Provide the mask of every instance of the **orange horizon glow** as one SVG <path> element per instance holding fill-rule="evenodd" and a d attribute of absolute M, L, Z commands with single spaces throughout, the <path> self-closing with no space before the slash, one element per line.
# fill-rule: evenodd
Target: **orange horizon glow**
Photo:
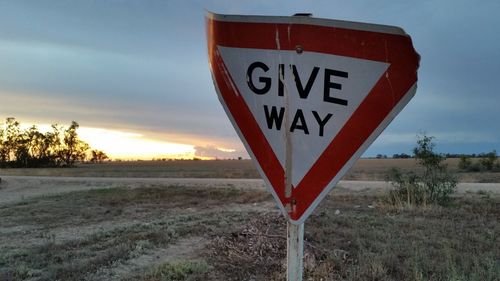
<path fill-rule="evenodd" d="M 173 143 L 150 139 L 141 134 L 98 128 L 80 127 L 78 131 L 80 138 L 89 144 L 93 149 L 97 149 L 105 152 L 111 159 L 132 160 L 150 160 L 154 158 L 178 158 L 191 159 L 195 157 L 195 150 L 193 145 Z"/>
<path fill-rule="evenodd" d="M 134 132 L 127 132 L 119 130 L 88 127 L 79 127 L 78 134 L 81 140 L 89 144 L 92 149 L 100 150 L 106 153 L 111 160 L 141 160 L 164 159 L 189 159 L 212 160 L 216 157 L 202 156 L 196 156 L 195 145 L 177 143 L 151 139 L 140 133 Z M 37 124 L 36 127 L 42 132 L 47 132 L 52 130 L 51 125 L 45 124 Z M 222 151 L 234 151 L 233 149 L 219 148 Z M 31 127 L 24 124 L 20 125 L 24 129 Z"/>

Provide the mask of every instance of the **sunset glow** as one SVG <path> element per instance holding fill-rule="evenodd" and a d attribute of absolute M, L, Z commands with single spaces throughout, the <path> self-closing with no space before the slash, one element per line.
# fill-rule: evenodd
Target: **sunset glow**
<path fill-rule="evenodd" d="M 191 159 L 195 157 L 195 149 L 193 145 L 175 143 L 150 139 L 139 133 L 125 132 L 117 130 L 87 127 L 80 127 L 78 130 L 79 137 L 84 141 L 89 144 L 91 148 L 103 151 L 113 160 L 147 160 L 164 158 L 171 159 Z M 43 132 L 52 131 L 51 126 L 46 124 L 40 124 L 36 126 Z M 212 159 L 212 157 L 197 157 L 204 159 Z M 23 128 L 27 128 L 26 124 Z"/>
<path fill-rule="evenodd" d="M 153 158 L 194 158 L 195 152 L 193 145 L 172 143 L 149 139 L 145 138 L 142 134 L 125 132 L 96 128 L 80 127 L 79 132 L 81 139 L 88 143 L 92 148 L 104 151 L 111 159 L 133 160 L 137 159 L 144 160 L 149 160 Z"/>
<path fill-rule="evenodd" d="M 155 1 L 118 1 L 71 1 L 71 6 L 65 1 L 29 1 L 0 1 L 0 11 L 4 12 L 0 18 L 0 121 L 12 116 L 25 125 L 58 123 L 67 126 L 73 119 L 80 124 L 79 136 L 95 148 L 103 150 L 113 159 L 185 158 L 235 159 L 249 157 L 218 99 L 209 68 L 205 19 L 206 11 L 228 14 L 292 15 L 300 11 L 311 13 L 314 17 L 374 23 L 399 26 L 409 33 L 422 60 L 418 75 L 420 81 L 417 94 L 403 111 L 368 149 L 364 155 L 411 153 L 418 133 L 423 132 L 436 137 L 440 144 L 438 150 L 447 153 L 479 153 L 494 150 L 500 151 L 500 123 L 495 122 L 500 101 L 499 86 L 495 82 L 499 67 L 500 41 L 496 35 L 500 20 L 497 13 L 500 7 L 500 1 L 486 1 L 480 5 L 472 1 L 406 2 L 395 5 L 390 1 L 356 1 L 339 9 L 334 1 L 273 1 L 263 6 L 250 1 L 243 1 L 229 5 L 223 1 Z"/>

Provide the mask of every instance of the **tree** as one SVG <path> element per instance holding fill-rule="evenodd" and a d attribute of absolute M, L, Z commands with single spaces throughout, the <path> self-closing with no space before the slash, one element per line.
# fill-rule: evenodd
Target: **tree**
<path fill-rule="evenodd" d="M 411 156 L 405 153 L 400 153 L 402 154 L 393 154 L 392 158 L 397 159 L 406 159 L 411 158 Z"/>
<path fill-rule="evenodd" d="M 424 173 L 421 179 L 425 186 L 426 192 L 430 202 L 436 202 L 440 204 L 446 203 L 449 199 L 449 195 L 454 192 L 457 184 L 457 180 L 455 176 L 447 171 L 447 165 L 443 163 L 445 159 L 442 155 L 434 152 L 435 143 L 434 142 L 434 137 L 430 137 L 425 135 L 417 136 L 417 144 L 413 151 L 416 159 L 424 168 Z"/>
<path fill-rule="evenodd" d="M 91 153 L 91 157 L 90 161 L 93 163 L 101 163 L 107 159 L 109 159 L 109 158 L 103 151 L 97 150 L 92 150 Z"/>
<path fill-rule="evenodd" d="M 20 133 L 20 123 L 13 118 L 14 117 L 10 117 L 6 119 L 4 133 L 3 147 L 5 151 L 4 152 L 5 162 L 8 163 L 14 159 L 16 152 L 18 144 Z"/>
<path fill-rule="evenodd" d="M 4 145 L 4 141 L 5 137 L 4 135 L 5 131 L 3 127 L 4 126 L 0 126 L 0 167 L 4 167 L 6 165 L 7 159 L 7 155 L 8 153 L 6 148 Z"/>
<path fill-rule="evenodd" d="M 29 141 L 26 133 L 24 132 L 18 134 L 15 147 L 14 150 L 14 158 L 12 158 L 12 161 L 16 167 L 29 167 L 30 157 L 28 145 Z"/>
<path fill-rule="evenodd" d="M 430 136 L 426 136 L 425 134 L 421 136 L 417 136 L 417 144 L 414 148 L 413 151 L 415 159 L 422 165 L 427 168 L 428 167 L 432 168 L 438 166 L 442 161 L 444 157 L 434 152 L 435 143 L 433 143 L 434 137 Z"/>
<path fill-rule="evenodd" d="M 0 167 L 49 167 L 72 166 L 78 161 L 84 160 L 90 148 L 88 144 L 79 139 L 77 132 L 79 126 L 77 122 L 73 121 L 69 128 L 65 129 L 57 124 L 52 124 L 52 131 L 41 133 L 36 126 L 32 126 L 28 129 L 22 130 L 19 122 L 12 118 L 7 118 L 4 124 L 0 126 Z M 99 162 L 108 158 L 104 152 L 101 151 L 96 155 Z"/>
<path fill-rule="evenodd" d="M 73 120 L 70 127 L 64 131 L 63 145 L 63 149 L 60 150 L 60 156 L 62 160 L 64 166 L 68 166 L 69 167 L 73 166 L 75 162 L 84 160 L 86 155 L 86 151 L 90 148 L 88 144 L 82 141 L 78 138 L 77 129 L 79 128 L 79 124 Z"/>
<path fill-rule="evenodd" d="M 47 149 L 46 152 L 47 157 L 52 165 L 57 167 L 62 165 L 63 163 L 61 155 L 61 150 L 63 149 L 62 145 L 62 141 L 61 132 L 64 129 L 57 124 L 51 124 L 52 132 L 47 132 L 45 135 L 45 144 Z"/>

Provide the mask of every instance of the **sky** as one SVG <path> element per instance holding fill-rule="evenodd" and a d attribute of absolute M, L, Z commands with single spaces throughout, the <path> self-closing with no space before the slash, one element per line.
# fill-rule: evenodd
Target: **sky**
<path fill-rule="evenodd" d="M 412 38 L 414 47 L 421 56 L 417 94 L 366 152 L 365 157 L 380 154 L 411 153 L 417 134 L 425 133 L 436 137 L 437 151 L 447 153 L 477 153 L 500 149 L 500 86 L 498 82 L 500 74 L 500 1 L 493 0 L 473 1 L 262 1 L 205 1 L 73 0 L 18 1 L 0 0 L 0 118 L 13 117 L 25 124 L 38 124 L 42 127 L 52 123 L 69 124 L 73 119 L 79 123 L 81 136 L 94 147 L 106 151 L 114 158 L 205 157 L 231 158 L 248 156 L 218 101 L 208 66 L 204 17 L 207 10 L 224 14 L 274 15 L 287 16 L 299 12 L 310 12 L 316 17 L 401 26 Z"/>

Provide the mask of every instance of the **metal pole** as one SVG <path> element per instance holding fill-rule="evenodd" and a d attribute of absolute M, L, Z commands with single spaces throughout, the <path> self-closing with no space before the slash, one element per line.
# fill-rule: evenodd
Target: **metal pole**
<path fill-rule="evenodd" d="M 288 221 L 287 226 L 287 281 L 302 281 L 303 269 L 303 249 L 304 245 L 303 241 L 304 235 L 304 224 L 295 225 Z"/>

